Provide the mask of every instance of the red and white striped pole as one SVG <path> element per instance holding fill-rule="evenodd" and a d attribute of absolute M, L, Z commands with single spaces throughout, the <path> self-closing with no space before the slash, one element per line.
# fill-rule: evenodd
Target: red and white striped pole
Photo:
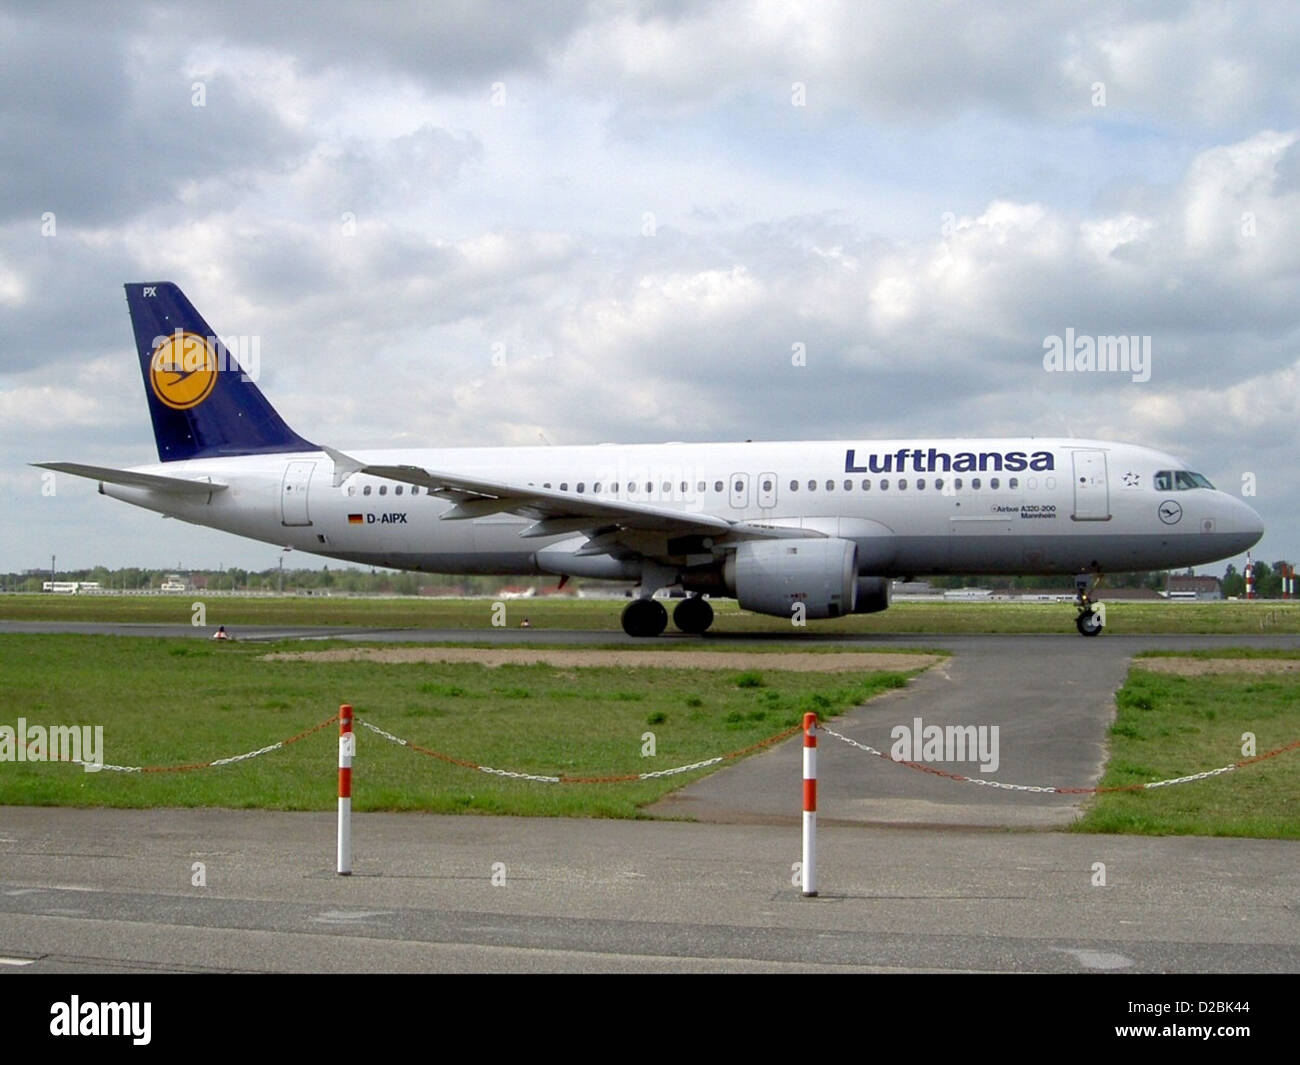
<path fill-rule="evenodd" d="M 352 706 L 345 704 L 340 707 L 339 717 L 340 721 L 338 774 L 338 814 L 337 875 L 351 875 L 352 869 L 351 812 L 352 798 L 352 762 L 355 751 L 355 736 L 352 729 L 353 721 Z"/>
<path fill-rule="evenodd" d="M 803 747 L 803 828 L 801 872 L 802 894 L 806 897 L 816 897 L 816 814 L 817 802 L 816 751 L 817 745 L 816 730 L 817 714 L 805 713 L 803 723 L 804 734 Z"/>
<path fill-rule="evenodd" d="M 1254 569 L 1252 559 L 1248 551 L 1246 562 L 1245 571 L 1246 599 L 1251 600 L 1255 599 L 1255 590 Z"/>

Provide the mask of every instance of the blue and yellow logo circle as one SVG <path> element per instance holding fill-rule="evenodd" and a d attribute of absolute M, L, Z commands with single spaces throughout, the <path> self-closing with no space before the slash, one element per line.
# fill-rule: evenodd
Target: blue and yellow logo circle
<path fill-rule="evenodd" d="M 154 349 L 150 362 L 149 381 L 155 396 L 168 407 L 179 410 L 192 408 L 203 402 L 211 393 L 217 381 L 218 361 L 212 344 L 205 338 L 190 332 L 178 332 L 162 338 Z"/>

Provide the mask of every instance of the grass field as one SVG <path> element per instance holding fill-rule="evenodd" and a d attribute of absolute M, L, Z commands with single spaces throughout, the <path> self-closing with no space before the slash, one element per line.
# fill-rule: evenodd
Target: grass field
<path fill-rule="evenodd" d="M 739 750 L 800 722 L 806 710 L 830 717 L 907 681 L 905 672 L 837 673 L 638 668 L 558 668 L 542 665 L 488 667 L 466 664 L 266 661 L 262 656 L 276 650 L 301 650 L 302 644 L 213 644 L 190 641 L 65 635 L 0 637 L 0 676 L 5 677 L 5 706 L 0 725 L 104 725 L 104 761 L 124 766 L 205 762 L 259 748 L 309 729 L 349 701 L 360 717 L 414 743 L 497 768 L 549 775 L 588 776 L 656 771 Z M 0 804 L 112 806 L 204 806 L 329 810 L 336 804 L 337 725 L 288 747 L 236 765 L 183 773 L 87 773 L 70 764 L 0 762 Z M 502 779 L 412 753 L 359 728 L 353 804 L 359 810 L 416 810 L 510 814 L 635 817 L 639 807 L 702 775 L 704 771 L 636 783 L 551 785 Z M 647 731 L 654 733 L 655 756 L 643 757 Z M 798 780 L 792 782 L 792 808 L 798 809 Z"/>
<path fill-rule="evenodd" d="M 1237 673 L 1191 676 L 1160 674 L 1142 668 L 1140 658 L 1117 697 L 1118 714 L 1109 736 L 1110 756 L 1102 787 L 1116 787 L 1183 776 L 1243 760 L 1243 734 L 1253 732 L 1258 755 L 1300 739 L 1300 674 Z M 1217 777 L 1153 790 L 1102 795 L 1093 800 L 1076 830 L 1090 832 L 1300 838 L 1300 749 Z M 1246 649 L 1181 656 L 1241 659 L 1243 666 L 1269 659 L 1300 657 L 1296 652 Z"/>
<path fill-rule="evenodd" d="M 493 599 L 278 597 L 203 596 L 197 593 L 185 596 L 98 596 L 0 595 L 0 620 L 66 620 L 187 624 L 193 617 L 193 603 L 204 603 L 206 627 L 261 624 L 354 626 L 402 628 L 492 629 Z M 742 612 L 732 600 L 714 601 L 717 619 L 711 633 L 770 632 L 798 635 L 825 633 L 1073 633 L 1074 609 L 1067 603 L 1029 603 L 897 602 L 886 612 L 810 623 L 798 629 L 785 620 Z M 1107 632 L 1118 634 L 1211 633 L 1300 633 L 1300 602 L 1126 602 L 1107 603 Z M 621 600 L 505 599 L 505 625 L 515 627 L 527 616 L 533 628 L 604 630 L 620 634 Z"/>

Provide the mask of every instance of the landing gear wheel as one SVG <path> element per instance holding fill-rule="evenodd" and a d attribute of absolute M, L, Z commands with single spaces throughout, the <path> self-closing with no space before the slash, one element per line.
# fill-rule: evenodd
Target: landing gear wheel
<path fill-rule="evenodd" d="M 1081 635 L 1095 637 L 1101 633 L 1103 626 L 1100 614 L 1094 611 L 1087 611 L 1076 618 L 1076 627 Z"/>
<path fill-rule="evenodd" d="M 695 635 L 703 634 L 711 625 L 714 619 L 714 612 L 709 602 L 701 597 L 695 596 L 680 601 L 675 608 L 673 614 L 673 621 L 676 627 L 684 633 Z"/>
<path fill-rule="evenodd" d="M 660 635 L 666 627 L 668 618 L 666 609 L 658 602 L 652 599 L 634 599 L 625 608 L 622 614 L 622 627 L 629 636 L 638 637 L 652 637 Z"/>

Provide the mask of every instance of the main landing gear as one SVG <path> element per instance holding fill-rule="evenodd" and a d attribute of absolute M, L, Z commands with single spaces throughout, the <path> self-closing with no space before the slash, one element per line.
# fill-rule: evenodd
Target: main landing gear
<path fill-rule="evenodd" d="M 714 619 L 714 611 L 708 600 L 698 596 L 691 596 L 679 602 L 673 611 L 673 621 L 677 628 L 684 633 L 692 635 L 702 635 L 711 625 Z"/>
<path fill-rule="evenodd" d="M 1078 610 L 1075 622 L 1079 635 L 1094 637 L 1100 634 L 1104 626 L 1104 607 L 1094 601 L 1093 594 L 1095 588 L 1094 577 L 1086 573 L 1076 575 L 1076 606 Z"/>
<path fill-rule="evenodd" d="M 622 614 L 622 625 L 625 632 L 632 637 L 654 637 L 663 633 L 667 625 L 668 617 L 666 609 L 660 602 L 651 598 L 637 598 L 628 603 Z M 697 635 L 704 633 L 714 621 L 714 612 L 708 601 L 698 596 L 692 596 L 678 602 L 673 612 L 673 622 L 679 630 L 686 634 Z"/>
<path fill-rule="evenodd" d="M 622 627 L 629 636 L 638 637 L 652 637 L 660 635 L 666 627 L 668 618 L 666 609 L 657 601 L 652 598 L 637 598 L 628 603 L 622 614 Z"/>

